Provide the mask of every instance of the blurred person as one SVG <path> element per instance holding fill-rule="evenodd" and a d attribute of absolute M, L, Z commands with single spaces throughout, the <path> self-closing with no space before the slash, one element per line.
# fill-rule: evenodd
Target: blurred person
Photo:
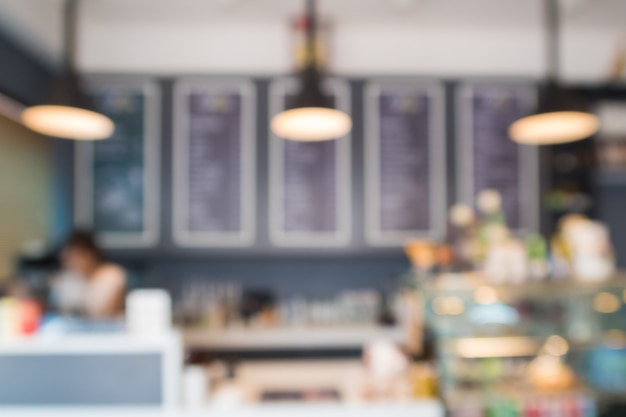
<path fill-rule="evenodd" d="M 60 256 L 62 271 L 53 281 L 53 292 L 56 304 L 61 312 L 67 314 L 78 314 L 90 319 L 107 320 L 118 318 L 123 312 L 123 305 L 127 282 L 127 275 L 125 270 L 118 265 L 104 261 L 102 251 L 91 233 L 84 231 L 75 231 L 67 239 L 61 251 Z"/>

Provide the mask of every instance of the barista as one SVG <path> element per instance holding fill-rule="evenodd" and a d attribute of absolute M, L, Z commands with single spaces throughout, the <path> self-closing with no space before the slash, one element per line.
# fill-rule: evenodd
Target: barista
<path fill-rule="evenodd" d="M 102 251 L 91 234 L 84 231 L 75 231 L 69 236 L 62 249 L 60 256 L 62 271 L 54 281 L 53 288 L 56 304 L 61 312 L 69 314 L 78 314 L 90 319 L 107 320 L 118 318 L 123 312 L 123 306 L 127 282 L 127 275 L 124 269 L 118 265 L 104 261 Z"/>

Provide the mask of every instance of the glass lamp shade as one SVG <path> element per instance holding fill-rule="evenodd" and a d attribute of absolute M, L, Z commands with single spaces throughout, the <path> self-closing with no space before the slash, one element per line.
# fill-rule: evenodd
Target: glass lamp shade
<path fill-rule="evenodd" d="M 22 113 L 21 118 L 24 125 L 33 130 L 43 135 L 74 140 L 97 140 L 109 138 L 113 134 L 115 126 L 112 120 L 104 115 L 92 110 L 93 106 L 88 96 L 84 94 L 79 77 L 75 72 L 68 68 L 61 73 L 54 84 L 48 101 L 26 108 Z"/>
<path fill-rule="evenodd" d="M 292 106 L 286 110 L 274 116 L 271 122 L 271 128 L 274 134 L 282 138 L 290 140 L 309 142 L 330 140 L 341 138 L 352 130 L 352 121 L 350 116 L 344 112 L 333 108 L 330 98 L 324 94 L 321 88 L 321 76 L 314 63 L 304 69 L 300 75 L 301 89 L 295 98 Z"/>
<path fill-rule="evenodd" d="M 595 134 L 599 128 L 599 121 L 596 115 L 589 112 L 585 102 L 576 95 L 558 86 L 555 82 L 550 82 L 541 91 L 538 110 L 535 114 L 519 119 L 510 126 L 509 133 L 512 140 L 520 144 L 535 145 L 550 145 L 567 143 L 585 139 Z"/>
<path fill-rule="evenodd" d="M 27 127 L 40 134 L 48 136 L 78 140 L 97 140 L 109 138 L 114 133 L 114 123 L 107 117 L 99 113 L 93 111 L 75 107 L 59 105 L 40 105 L 26 108 L 21 115 L 22 121 Z"/>
<path fill-rule="evenodd" d="M 335 109 L 322 107 L 304 107 L 287 110 L 280 113 L 273 118 L 271 124 L 272 131 L 278 136 L 282 138 L 298 141 L 320 141 L 336 139 L 341 137 L 349 133 L 352 127 L 352 122 L 350 116 L 343 112 Z"/>
<path fill-rule="evenodd" d="M 512 124 L 509 130 L 510 137 L 516 142 L 521 144 L 536 145 L 545 145 L 569 143 L 587 138 L 596 133 L 599 127 L 599 123 L 598 118 L 594 115 L 589 113 L 578 111 L 559 111 L 533 115 L 519 120 Z"/>

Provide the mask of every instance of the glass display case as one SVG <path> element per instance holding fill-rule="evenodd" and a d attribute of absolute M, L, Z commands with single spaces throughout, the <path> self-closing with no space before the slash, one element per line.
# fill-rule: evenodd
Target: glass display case
<path fill-rule="evenodd" d="M 529 282 L 519 284 L 493 285 L 476 273 L 445 274 L 421 283 L 426 321 L 435 336 L 441 395 L 447 405 L 450 416 L 564 416 L 598 416 L 597 404 L 609 396 L 619 398 L 626 389 L 626 276 L 620 275 L 606 282 L 583 283 L 572 280 Z"/>

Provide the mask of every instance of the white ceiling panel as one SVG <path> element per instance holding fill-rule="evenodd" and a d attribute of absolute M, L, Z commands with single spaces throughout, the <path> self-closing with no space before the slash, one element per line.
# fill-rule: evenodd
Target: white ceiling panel
<path fill-rule="evenodd" d="M 334 62 L 339 70 L 365 73 L 369 71 L 396 72 L 469 73 L 513 74 L 537 76 L 543 72 L 543 0 L 319 0 L 319 10 L 334 26 L 333 44 Z M 82 0 L 80 30 L 79 65 L 88 71 L 229 72 L 270 72 L 290 70 L 290 52 L 289 21 L 304 9 L 304 0 Z M 605 72 L 620 35 L 626 31 L 626 0 L 562 0 L 565 7 L 563 50 L 564 73 L 583 78 Z M 62 0 L 0 0 L 0 24 L 29 48 L 49 60 L 59 56 L 61 49 L 60 21 Z"/>

